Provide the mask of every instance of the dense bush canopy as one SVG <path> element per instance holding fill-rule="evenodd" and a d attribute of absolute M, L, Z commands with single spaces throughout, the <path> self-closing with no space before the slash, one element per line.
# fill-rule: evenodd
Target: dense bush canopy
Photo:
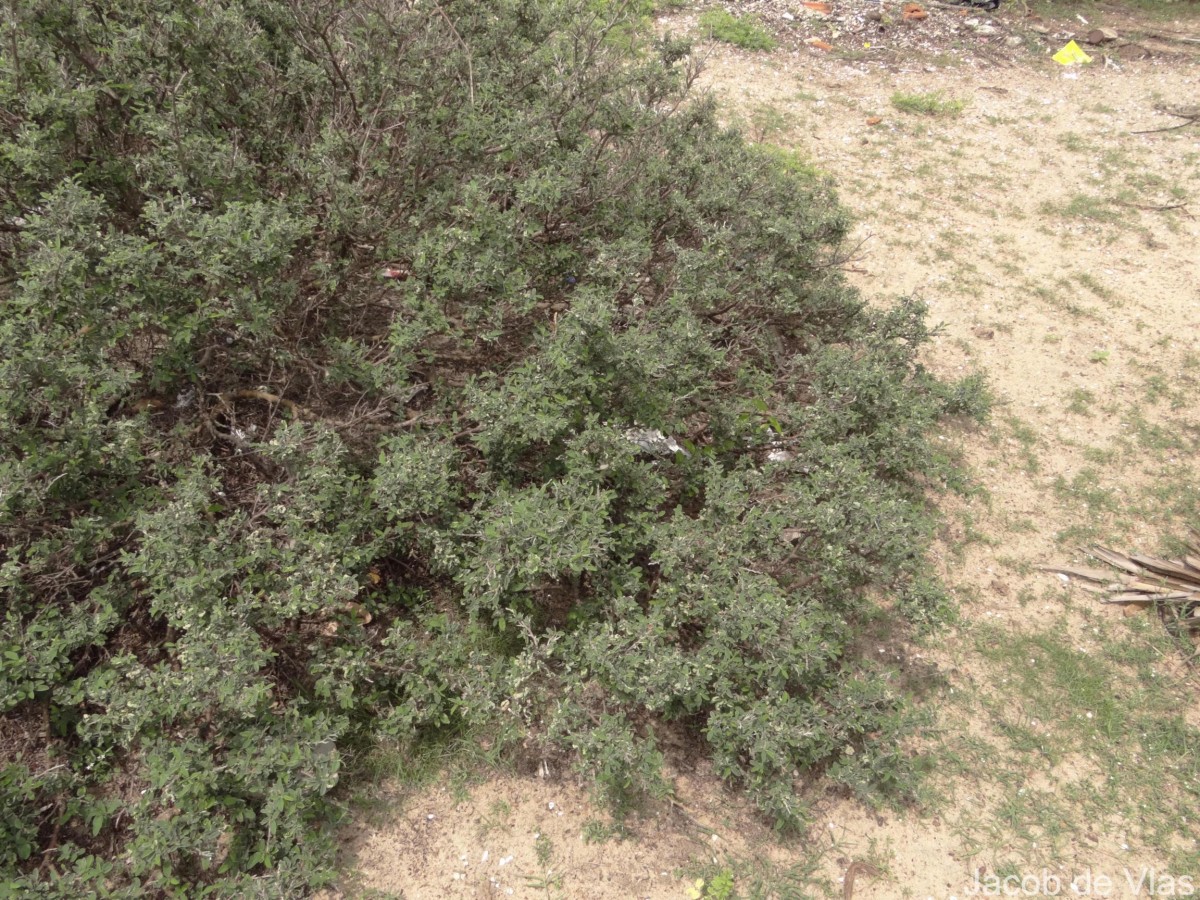
<path fill-rule="evenodd" d="M 226 893 L 294 894 L 326 872 L 339 770 L 378 740 L 404 747 L 474 732 L 527 759 L 574 759 L 616 809 L 662 789 L 663 734 L 692 742 L 782 826 L 804 823 L 795 777 L 819 771 L 857 791 L 904 788 L 903 698 L 871 660 L 865 632 L 935 626 L 947 609 L 923 558 L 932 522 L 922 497 L 954 469 L 926 435 L 942 415 L 980 411 L 978 384 L 940 384 L 914 362 L 927 333 L 919 303 L 870 309 L 837 272 L 847 221 L 828 185 L 787 155 L 747 146 L 693 90 L 688 48 L 672 40 L 640 45 L 622 8 L 598 1 L 230 0 L 226 2 L 21 0 L 6 6 L 0 82 L 0 873 L 10 890 L 57 896 Z"/>

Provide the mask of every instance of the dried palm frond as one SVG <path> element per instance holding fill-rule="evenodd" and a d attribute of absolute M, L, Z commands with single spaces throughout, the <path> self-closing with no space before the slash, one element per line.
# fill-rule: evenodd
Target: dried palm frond
<path fill-rule="evenodd" d="M 1101 602 L 1119 604 L 1154 605 L 1178 626 L 1193 630 L 1200 630 L 1200 532 L 1190 528 L 1186 546 L 1188 552 L 1175 560 L 1136 554 L 1126 554 L 1098 546 L 1084 549 L 1090 556 L 1121 571 L 1115 573 L 1110 570 L 1078 566 L 1056 565 L 1040 566 L 1040 570 L 1052 572 L 1071 578 L 1081 588 L 1101 595 Z"/>

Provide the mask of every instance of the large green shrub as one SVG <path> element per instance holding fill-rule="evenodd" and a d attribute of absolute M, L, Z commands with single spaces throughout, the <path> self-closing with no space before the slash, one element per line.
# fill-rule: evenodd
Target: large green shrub
<path fill-rule="evenodd" d="M 587 2 L 220 2 L 26 0 L 5 6 L 0 89 L 0 718 L 3 888 L 46 896 L 293 894 L 327 876 L 336 786 L 347 754 L 381 739 L 410 744 L 473 728 L 520 740 L 513 753 L 570 753 L 618 810 L 662 784 L 663 729 L 705 746 L 722 776 L 747 787 L 780 826 L 804 823 L 793 776 L 822 770 L 855 790 L 903 787 L 903 699 L 863 646 L 864 629 L 886 612 L 892 632 L 937 625 L 947 607 L 923 560 L 931 523 L 923 495 L 955 471 L 926 435 L 942 415 L 980 411 L 979 385 L 938 383 L 914 361 L 926 333 L 920 304 L 869 309 L 836 270 L 847 222 L 827 184 L 751 147 L 716 123 L 711 102 L 691 95 L 687 47 L 670 40 L 638 47 L 619 4 Z"/>

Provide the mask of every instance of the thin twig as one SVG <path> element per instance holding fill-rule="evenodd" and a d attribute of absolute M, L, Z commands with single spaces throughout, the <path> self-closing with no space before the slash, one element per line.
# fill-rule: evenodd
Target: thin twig
<path fill-rule="evenodd" d="M 469 99 L 472 106 L 475 102 L 474 79 L 473 73 L 472 52 L 470 47 L 462 37 L 453 22 L 446 13 L 440 4 L 435 4 L 435 8 L 440 15 L 450 28 L 453 34 L 465 52 L 468 70 L 469 90 Z"/>
<path fill-rule="evenodd" d="M 874 866 L 868 863 L 861 861 L 853 861 L 849 866 L 844 877 L 843 900 L 852 900 L 856 877 L 857 875 L 861 874 L 871 877 L 877 877 L 879 873 L 878 869 Z"/>
<path fill-rule="evenodd" d="M 1171 116 L 1179 118 L 1186 119 L 1183 123 L 1161 128 L 1130 132 L 1133 134 L 1146 134 L 1162 132 L 1180 129 L 1196 123 L 1200 118 L 1200 111 L 1196 111 L 1194 107 L 1188 107 L 1186 111 L 1178 111 L 1159 106 L 1158 105 L 1157 110 Z"/>
<path fill-rule="evenodd" d="M 1181 124 L 1174 125 L 1161 128 L 1146 130 L 1141 130 L 1130 132 L 1136 135 L 1158 133 L 1180 129 L 1196 123 L 1198 120 L 1195 118 L 1191 118 Z"/>
<path fill-rule="evenodd" d="M 1119 205 L 1134 208 L 1151 211 L 1162 211 L 1186 208 L 1187 204 L 1182 203 L 1159 205 L 1140 204 L 1122 201 L 1118 201 Z"/>
<path fill-rule="evenodd" d="M 16 96 L 21 96 L 23 92 L 22 64 L 19 54 L 18 36 L 20 31 L 17 21 L 17 0 L 10 0 L 11 25 L 10 36 L 10 49 L 12 56 L 15 92 Z"/>
<path fill-rule="evenodd" d="M 327 52 L 332 66 L 343 85 L 349 98 L 356 121 L 361 124 L 363 121 L 355 93 L 348 79 L 337 60 L 336 54 L 328 38 L 327 32 L 332 23 L 331 21 L 318 33 L 319 37 Z"/>
<path fill-rule="evenodd" d="M 1148 32 L 1145 36 L 1155 39 L 1191 44 L 1200 44 L 1200 37 L 1167 32 Z"/>
<path fill-rule="evenodd" d="M 271 393 L 258 390 L 243 389 L 222 394 L 221 399 L 225 401 L 229 399 L 255 399 L 286 407 L 298 418 L 314 418 L 313 414 L 295 402 Z"/>
<path fill-rule="evenodd" d="M 1184 214 L 1190 218 L 1194 218 L 1187 211 L 1187 204 L 1182 202 L 1171 204 L 1157 205 L 1141 204 L 1122 201 L 1117 201 L 1118 205 L 1141 210 L 1158 212 L 1176 210 L 1182 210 Z"/>

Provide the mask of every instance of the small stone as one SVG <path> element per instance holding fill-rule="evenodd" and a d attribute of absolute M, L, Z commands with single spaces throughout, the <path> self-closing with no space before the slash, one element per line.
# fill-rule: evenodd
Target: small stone
<path fill-rule="evenodd" d="M 1020 47 L 1023 42 L 1021 37 L 1017 35 L 1011 35 L 1005 39 L 1006 45 L 1013 48 Z"/>
<path fill-rule="evenodd" d="M 973 334 L 978 338 L 984 340 L 990 340 L 994 339 L 994 329 L 983 327 L 978 327 L 973 330 Z"/>
<path fill-rule="evenodd" d="M 1039 24 L 1034 24 L 1030 26 L 1030 30 L 1035 33 L 1045 35 L 1049 35 L 1050 30 L 1047 26 Z"/>
<path fill-rule="evenodd" d="M 1091 30 L 1087 33 L 1086 38 L 1087 43 L 1098 45 L 1115 41 L 1119 39 L 1119 33 L 1114 29 L 1103 27 L 1099 27 Z"/>

